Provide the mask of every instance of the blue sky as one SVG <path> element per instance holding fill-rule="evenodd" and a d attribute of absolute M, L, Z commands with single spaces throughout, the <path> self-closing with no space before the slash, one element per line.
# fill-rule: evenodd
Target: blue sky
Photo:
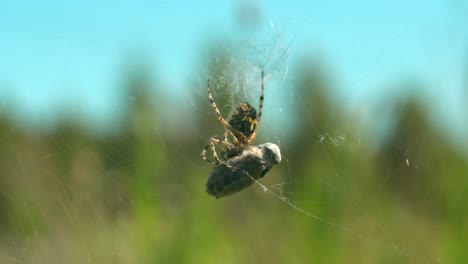
<path fill-rule="evenodd" d="M 190 89 L 200 61 L 201 52 L 211 36 L 225 36 L 232 39 L 240 37 L 233 10 L 240 1 L 82 1 L 78 2 L 54 1 L 4 1 L 0 3 L 0 97 L 0 105 L 19 121 L 53 122 L 64 107 L 77 109 L 94 120 L 113 120 L 119 98 L 115 88 L 122 79 L 119 75 L 129 54 L 136 52 L 144 54 L 155 67 L 157 79 L 170 89 L 166 94 L 172 101 L 185 100 L 184 92 Z M 393 91 L 381 85 L 409 78 L 422 80 L 427 86 L 426 93 L 435 98 L 443 98 L 440 109 L 447 109 L 449 115 L 460 112 L 463 83 L 468 65 L 468 4 L 461 0 L 448 1 L 254 1 L 261 9 L 260 27 L 265 29 L 275 27 L 291 44 L 290 65 L 300 59 L 304 52 L 316 52 L 325 58 L 337 80 L 340 93 L 351 107 L 378 101 Z"/>

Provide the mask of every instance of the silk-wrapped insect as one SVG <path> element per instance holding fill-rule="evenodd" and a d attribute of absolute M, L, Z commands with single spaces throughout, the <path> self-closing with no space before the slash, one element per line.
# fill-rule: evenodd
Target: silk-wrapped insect
<path fill-rule="evenodd" d="M 243 190 L 251 185 L 259 179 L 264 177 L 267 172 L 275 165 L 281 162 L 281 155 L 279 147 L 275 144 L 271 143 L 267 143 L 256 146 L 251 146 L 243 150 L 239 155 L 232 157 L 225 162 L 214 167 L 209 176 L 206 185 L 206 192 L 214 197 L 219 198 L 233 194 Z"/>

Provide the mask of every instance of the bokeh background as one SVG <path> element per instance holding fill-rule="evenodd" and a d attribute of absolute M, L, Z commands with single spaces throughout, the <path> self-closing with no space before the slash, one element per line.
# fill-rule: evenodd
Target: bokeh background
<path fill-rule="evenodd" d="M 356 3 L 293 1 L 274 3 L 264 1 L 168 2 L 84 1 L 74 4 L 51 1 L 45 3 L 1 2 L 0 13 L 0 263 L 464 263 L 468 261 L 468 134 L 468 30 L 468 5 L 463 1 L 432 1 Z M 265 112 L 255 144 L 270 142 L 280 145 L 284 161 L 272 169 L 260 183 L 232 196 L 216 199 L 205 194 L 204 184 L 212 167 L 198 157 L 210 136 L 224 133 L 206 99 L 206 79 L 212 78 L 215 99 L 226 118 L 242 100 L 258 105 L 261 69 L 266 73 Z"/>

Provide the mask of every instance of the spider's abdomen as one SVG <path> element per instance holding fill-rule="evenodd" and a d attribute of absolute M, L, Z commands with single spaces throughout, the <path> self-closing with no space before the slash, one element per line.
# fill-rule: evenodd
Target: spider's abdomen
<path fill-rule="evenodd" d="M 228 122 L 231 126 L 239 131 L 244 135 L 248 137 L 254 132 L 257 125 L 257 121 L 256 120 L 257 116 L 256 109 L 245 102 L 240 104 L 233 114 L 229 122 Z"/>

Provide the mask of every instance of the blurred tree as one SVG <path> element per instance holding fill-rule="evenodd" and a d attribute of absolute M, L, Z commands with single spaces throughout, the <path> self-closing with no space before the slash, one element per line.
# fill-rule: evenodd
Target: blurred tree
<path fill-rule="evenodd" d="M 435 200 L 440 186 L 440 178 L 446 167 L 444 163 L 447 161 L 446 157 L 455 157 L 459 155 L 449 145 L 445 135 L 437 132 L 428 120 L 427 115 L 422 103 L 418 99 L 413 97 L 397 103 L 394 106 L 396 122 L 388 139 L 386 139 L 377 155 L 377 162 L 379 171 L 376 175 L 381 177 L 382 184 L 390 187 L 408 203 L 415 209 L 420 210 L 425 208 L 433 213 L 440 210 L 443 201 Z M 410 86 L 405 90 L 419 90 L 414 87 Z M 431 168 L 429 171 L 425 168 Z"/>

